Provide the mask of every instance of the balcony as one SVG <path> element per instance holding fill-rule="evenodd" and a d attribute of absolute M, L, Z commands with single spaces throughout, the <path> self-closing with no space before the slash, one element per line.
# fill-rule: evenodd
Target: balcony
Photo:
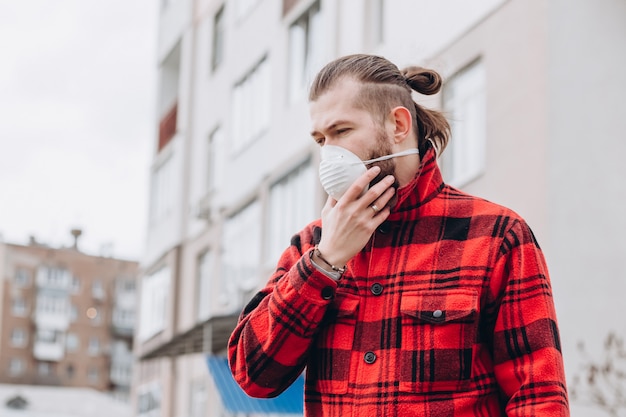
<path fill-rule="evenodd" d="M 33 354 L 36 359 L 42 361 L 60 361 L 64 356 L 64 342 L 60 333 L 52 331 L 39 331 L 33 349 Z"/>
<path fill-rule="evenodd" d="M 68 270 L 54 267 L 43 266 L 38 268 L 36 278 L 36 284 L 39 289 L 44 289 L 68 291 L 71 285 L 72 277 Z"/>
<path fill-rule="evenodd" d="M 176 133 L 177 127 L 177 102 L 173 106 L 162 118 L 159 125 L 159 132 L 158 151 L 160 151 L 169 143 Z"/>
<path fill-rule="evenodd" d="M 50 309 L 43 306 L 38 302 L 34 313 L 33 314 L 33 321 L 36 328 L 54 331 L 64 331 L 69 328 L 71 319 L 69 306 L 63 309 Z"/>
<path fill-rule="evenodd" d="M 134 332 L 135 324 L 135 314 L 134 310 L 120 308 L 116 306 L 113 311 L 112 318 L 111 329 L 113 334 L 125 337 L 132 337 Z"/>

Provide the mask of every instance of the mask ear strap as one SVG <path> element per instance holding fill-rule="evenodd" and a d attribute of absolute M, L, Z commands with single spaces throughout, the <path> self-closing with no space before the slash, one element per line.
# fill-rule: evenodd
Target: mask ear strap
<path fill-rule="evenodd" d="M 376 162 L 378 162 L 398 157 L 400 157 L 413 154 L 419 154 L 419 150 L 416 148 L 412 148 L 397 153 L 376 158 L 364 161 L 363 160 L 363 164 L 367 165 Z"/>

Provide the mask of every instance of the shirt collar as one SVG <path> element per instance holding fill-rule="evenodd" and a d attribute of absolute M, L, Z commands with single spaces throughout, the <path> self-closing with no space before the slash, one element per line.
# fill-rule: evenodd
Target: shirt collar
<path fill-rule="evenodd" d="M 403 187 L 397 190 L 397 202 L 392 211 L 391 217 L 394 217 L 394 213 L 399 213 L 412 210 L 425 204 L 436 196 L 443 189 L 444 185 L 443 179 L 437 163 L 437 154 L 435 149 L 431 142 L 427 141 L 424 147 L 424 152 L 422 156 L 420 167 L 413 180 Z"/>

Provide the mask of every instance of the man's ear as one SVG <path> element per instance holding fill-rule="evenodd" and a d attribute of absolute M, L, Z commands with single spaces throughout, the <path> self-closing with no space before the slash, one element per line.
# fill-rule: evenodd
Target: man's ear
<path fill-rule="evenodd" d="M 390 121 L 394 124 L 394 129 L 393 134 L 395 143 L 401 143 L 411 134 L 413 126 L 412 125 L 412 117 L 410 112 L 407 108 L 402 106 L 399 106 L 392 109 L 390 116 Z"/>

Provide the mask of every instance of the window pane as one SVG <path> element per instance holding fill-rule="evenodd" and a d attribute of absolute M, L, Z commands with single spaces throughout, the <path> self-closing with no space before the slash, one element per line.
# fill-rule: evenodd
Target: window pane
<path fill-rule="evenodd" d="M 314 171 L 309 160 L 272 186 L 270 193 L 268 239 L 268 264 L 275 264 L 282 252 L 288 247 L 291 237 L 315 218 L 314 198 L 315 194 L 312 190 L 315 183 Z"/>
<path fill-rule="evenodd" d="M 222 281 L 220 297 L 222 304 L 240 306 L 240 291 L 248 291 L 254 288 L 258 282 L 258 270 L 260 262 L 260 205 L 258 201 L 254 201 L 225 222 L 223 239 L 224 243 Z"/>
<path fill-rule="evenodd" d="M 325 32 L 322 26 L 322 15 L 320 12 L 319 2 L 316 2 L 299 18 L 291 25 L 289 32 L 289 97 L 291 102 L 295 102 L 304 96 L 310 82 L 315 74 L 322 65 L 323 55 L 323 49 L 325 42 L 323 37 Z"/>
<path fill-rule="evenodd" d="M 214 18 L 213 25 L 213 44 L 211 64 L 211 69 L 214 70 L 220 65 L 223 59 L 224 51 L 224 38 L 225 34 L 224 15 L 224 7 L 222 6 L 216 14 Z"/>
<path fill-rule="evenodd" d="M 268 61 L 264 58 L 259 64 L 234 87 L 232 104 L 233 106 L 232 112 L 233 124 L 232 128 L 233 136 L 233 152 L 239 151 L 256 138 L 269 126 L 270 114 L 270 71 Z"/>
<path fill-rule="evenodd" d="M 197 320 L 200 321 L 207 319 L 211 313 L 211 294 L 212 290 L 211 281 L 213 269 L 213 252 L 208 251 L 201 255 L 198 260 L 197 273 L 198 274 L 196 291 L 197 295 Z"/>
<path fill-rule="evenodd" d="M 485 167 L 486 141 L 486 127 L 485 72 L 481 61 L 477 61 L 452 77 L 444 87 L 443 96 L 443 109 L 449 116 L 452 132 L 452 137 L 442 157 L 442 169 L 446 181 L 455 186 L 462 186 L 475 178 L 483 172 Z"/>
<path fill-rule="evenodd" d="M 151 193 L 150 216 L 150 221 L 153 222 L 159 221 L 169 215 L 172 209 L 174 203 L 173 199 L 174 189 L 172 186 L 173 180 L 173 158 L 170 157 L 156 168 L 152 175 L 151 181 Z"/>
<path fill-rule="evenodd" d="M 167 267 L 163 267 L 153 274 L 143 277 L 142 282 L 140 312 L 140 321 L 138 337 L 143 340 L 145 340 L 164 329 L 168 302 L 168 290 L 170 279 L 170 269 Z"/>

